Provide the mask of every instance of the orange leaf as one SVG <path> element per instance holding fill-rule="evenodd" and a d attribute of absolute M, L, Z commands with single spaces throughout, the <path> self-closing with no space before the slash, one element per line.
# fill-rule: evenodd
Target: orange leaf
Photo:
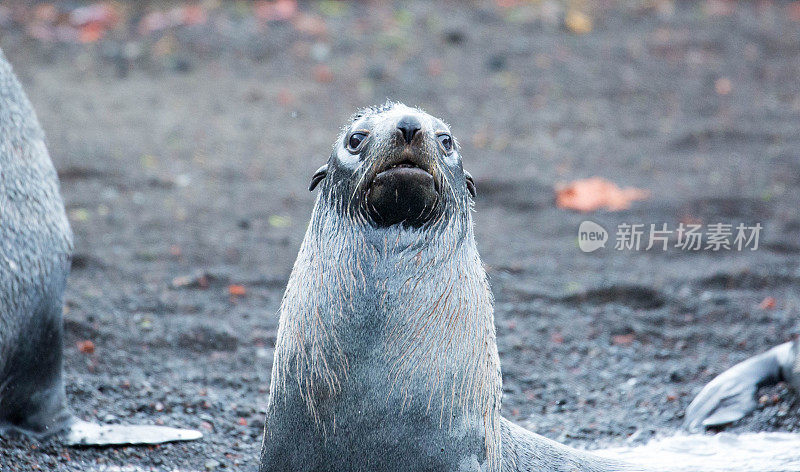
<path fill-rule="evenodd" d="M 254 6 L 254 13 L 257 18 L 268 21 L 284 21 L 293 17 L 297 12 L 297 4 L 295 0 L 278 0 L 276 1 L 258 1 Z"/>
<path fill-rule="evenodd" d="M 612 343 L 615 345 L 624 346 L 628 346 L 632 344 L 635 338 L 634 334 L 627 334 L 623 335 L 616 335 L 612 336 Z"/>
<path fill-rule="evenodd" d="M 229 295 L 234 296 L 244 296 L 246 293 L 246 289 L 245 287 L 241 285 L 232 284 L 228 286 Z"/>
<path fill-rule="evenodd" d="M 106 31 L 105 26 L 97 22 L 92 22 L 80 27 L 79 38 L 80 42 L 85 43 L 92 43 L 102 39 Z"/>
<path fill-rule="evenodd" d="M 566 27 L 575 34 L 585 34 L 592 31 L 592 21 L 590 17 L 581 11 L 574 9 L 570 9 L 566 14 L 564 21 Z"/>
<path fill-rule="evenodd" d="M 318 16 L 307 14 L 303 14 L 301 13 L 294 18 L 292 23 L 296 30 L 302 33 L 314 36 L 323 36 L 327 31 L 327 26 L 324 20 Z"/>
<path fill-rule="evenodd" d="M 95 344 L 90 340 L 85 340 L 77 342 L 77 347 L 79 351 L 85 354 L 93 354 L 95 350 Z"/>
<path fill-rule="evenodd" d="M 767 310 L 775 308 L 776 304 L 776 302 L 775 298 L 771 297 L 767 297 L 762 300 L 762 301 L 758 306 L 759 308 L 763 310 Z"/>
<path fill-rule="evenodd" d="M 207 15 L 205 9 L 200 5 L 190 5 L 183 8 L 183 23 L 186 25 L 197 25 L 206 23 L 207 19 Z"/>
<path fill-rule="evenodd" d="M 592 177 L 571 182 L 565 185 L 556 186 L 556 204 L 559 208 L 575 210 L 582 212 L 589 212 L 604 208 L 613 211 L 628 209 L 633 201 L 646 199 L 649 195 L 648 191 L 636 188 L 621 188 L 611 182 L 599 177 Z"/>

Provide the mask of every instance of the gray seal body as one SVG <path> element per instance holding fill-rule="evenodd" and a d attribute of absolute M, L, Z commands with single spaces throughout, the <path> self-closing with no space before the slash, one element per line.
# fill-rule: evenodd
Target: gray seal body
<path fill-rule="evenodd" d="M 67 408 L 62 370 L 63 327 L 62 318 L 63 293 L 70 267 L 72 247 L 72 235 L 59 191 L 58 178 L 47 151 L 43 133 L 33 109 L 5 56 L 0 50 L 0 436 L 13 432 L 42 439 L 62 432 L 66 444 L 96 445 L 153 443 L 200 438 L 200 432 L 153 426 L 98 425 L 76 419 Z"/>
<path fill-rule="evenodd" d="M 691 431 L 725 425 L 741 419 L 757 407 L 756 394 L 759 387 L 776 384 L 781 381 L 787 382 L 797 391 L 800 387 L 800 340 L 795 340 L 777 346 L 765 352 L 741 362 L 718 375 L 702 389 L 687 408 L 684 420 L 684 427 Z"/>
<path fill-rule="evenodd" d="M 46 435 L 61 431 L 69 425 L 72 416 L 67 412 L 62 375 L 62 297 L 70 265 L 72 237 L 59 190 L 58 178 L 45 146 L 44 136 L 31 105 L 4 56 L 0 53 L 0 431 L 11 428 L 37 435 Z"/>
<path fill-rule="evenodd" d="M 417 109 L 391 103 L 358 112 L 338 137 L 327 164 L 316 173 L 310 186 L 322 188 L 282 302 L 260 465 L 261 472 L 294 471 L 595 471 L 624 470 L 625 466 L 567 448 L 515 426 L 500 416 L 501 372 L 495 337 L 492 294 L 475 244 L 471 211 L 475 189 L 471 177 L 463 169 L 458 148 L 445 123 Z"/>

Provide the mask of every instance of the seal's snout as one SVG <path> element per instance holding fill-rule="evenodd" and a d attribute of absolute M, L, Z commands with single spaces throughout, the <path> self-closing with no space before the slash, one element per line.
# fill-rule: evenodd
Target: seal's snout
<path fill-rule="evenodd" d="M 383 170 L 377 173 L 367 191 L 368 211 L 373 221 L 380 226 L 389 226 L 400 223 L 404 223 L 416 227 L 420 226 L 430 219 L 436 208 L 439 200 L 438 183 L 432 174 L 412 161 L 404 160 L 394 164 L 390 164 Z"/>
<path fill-rule="evenodd" d="M 422 126 L 419 119 L 415 116 L 411 115 L 407 115 L 398 120 L 397 129 L 405 144 L 411 144 L 415 136 L 421 130 Z"/>
<path fill-rule="evenodd" d="M 400 223 L 417 227 L 422 225 L 432 217 L 440 199 L 440 183 L 434 176 L 434 159 L 429 154 L 430 147 L 424 142 L 426 134 L 423 130 L 422 122 L 417 116 L 410 114 L 401 117 L 397 122 L 394 132 L 394 141 L 391 151 L 377 160 L 374 171 L 375 173 L 367 191 L 368 211 L 374 222 L 380 226 L 389 226 Z"/>

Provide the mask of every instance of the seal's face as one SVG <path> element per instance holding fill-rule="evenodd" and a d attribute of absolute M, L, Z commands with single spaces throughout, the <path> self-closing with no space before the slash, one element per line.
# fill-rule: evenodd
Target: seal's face
<path fill-rule="evenodd" d="M 458 147 L 446 123 L 420 110 L 400 104 L 389 103 L 381 107 L 365 109 L 355 115 L 338 138 L 328 163 L 317 172 L 312 180 L 311 189 L 326 178 L 326 188 L 342 190 L 329 192 L 331 198 L 340 199 L 337 206 L 365 219 L 377 228 L 400 224 L 411 227 L 420 227 L 445 215 L 448 205 L 458 209 L 467 207 L 469 195 L 474 196 L 474 185 L 470 176 L 463 171 Z"/>

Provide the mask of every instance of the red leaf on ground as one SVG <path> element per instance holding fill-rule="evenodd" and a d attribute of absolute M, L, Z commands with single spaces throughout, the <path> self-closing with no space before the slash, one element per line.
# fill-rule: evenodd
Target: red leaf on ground
<path fill-rule="evenodd" d="M 612 336 L 612 344 L 620 346 L 628 346 L 632 344 L 635 338 L 634 334 L 626 334 L 624 335 L 616 335 Z"/>
<path fill-rule="evenodd" d="M 79 351 L 85 354 L 93 354 L 95 351 L 95 344 L 90 340 L 84 340 L 76 343 Z"/>
<path fill-rule="evenodd" d="M 206 23 L 207 19 L 207 15 L 205 9 L 200 5 L 193 5 L 189 6 L 185 6 L 182 11 L 183 15 L 183 25 L 197 25 Z"/>
<path fill-rule="evenodd" d="M 268 21 L 285 21 L 291 19 L 297 12 L 297 2 L 294 0 L 278 0 L 276 1 L 258 1 L 254 6 L 254 13 L 257 18 Z"/>
<path fill-rule="evenodd" d="M 245 287 L 241 285 L 232 284 L 228 286 L 228 291 L 231 296 L 242 296 L 246 295 L 246 289 Z"/>
<path fill-rule="evenodd" d="M 650 192 L 636 188 L 621 188 L 611 182 L 599 177 L 586 178 L 566 184 L 556 186 L 556 204 L 559 208 L 575 210 L 582 212 L 589 212 L 604 208 L 613 211 L 623 210 L 629 208 L 632 202 L 648 198 Z"/>
<path fill-rule="evenodd" d="M 79 32 L 79 41 L 83 43 L 92 43 L 102 39 L 106 31 L 106 27 L 99 23 L 93 22 L 80 27 Z"/>
<path fill-rule="evenodd" d="M 327 31 L 327 26 L 324 20 L 320 17 L 313 15 L 301 13 L 295 17 L 292 23 L 296 30 L 302 33 L 314 36 L 323 36 Z"/>
<path fill-rule="evenodd" d="M 500 8 L 503 9 L 513 8 L 523 3 L 519 0 L 495 0 L 496 5 Z"/>
<path fill-rule="evenodd" d="M 776 307 L 776 302 L 775 298 L 771 297 L 767 297 L 762 300 L 762 302 L 757 306 L 761 309 L 764 310 L 770 310 Z"/>

